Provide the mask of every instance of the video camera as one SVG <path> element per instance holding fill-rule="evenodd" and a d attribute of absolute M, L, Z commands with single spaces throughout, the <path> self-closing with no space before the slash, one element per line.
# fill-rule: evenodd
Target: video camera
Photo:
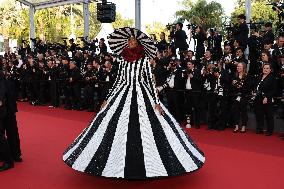
<path fill-rule="evenodd" d="M 171 31 L 175 31 L 176 28 L 175 27 L 176 24 L 172 24 L 168 23 L 166 26 L 167 30 Z"/>
<path fill-rule="evenodd" d="M 186 25 L 188 29 L 191 29 L 191 32 L 194 37 L 196 29 L 198 26 L 194 23 L 190 23 Z"/>

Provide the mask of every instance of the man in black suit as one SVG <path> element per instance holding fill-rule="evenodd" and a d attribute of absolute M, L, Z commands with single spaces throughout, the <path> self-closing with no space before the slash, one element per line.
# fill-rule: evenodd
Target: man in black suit
<path fill-rule="evenodd" d="M 160 36 L 160 40 L 157 44 L 157 47 L 159 51 L 165 51 L 168 45 L 169 45 L 166 40 L 165 37 L 165 33 L 163 32 L 161 32 Z"/>
<path fill-rule="evenodd" d="M 189 125 L 190 123 L 190 118 L 193 118 L 195 126 L 198 130 L 200 127 L 200 111 L 201 91 L 203 86 L 202 83 L 201 74 L 201 70 L 194 68 L 194 64 L 193 61 L 187 61 L 187 65 L 186 74 L 187 78 L 185 88 L 186 90 L 185 95 L 186 99 L 187 119 Z M 194 111 L 194 117 L 193 115 L 192 117 L 193 113 Z"/>
<path fill-rule="evenodd" d="M 273 44 L 274 43 L 275 37 L 272 30 L 272 24 L 271 22 L 267 22 L 265 25 L 265 32 L 262 37 L 264 41 L 269 41 Z"/>
<path fill-rule="evenodd" d="M 172 38 L 174 38 L 174 45 L 175 49 L 179 49 L 179 51 L 182 57 L 183 52 L 187 50 L 188 49 L 188 45 L 186 41 L 187 37 L 187 36 L 184 30 L 182 30 L 183 24 L 181 23 L 177 23 L 176 26 L 176 31 L 172 34 L 171 35 Z M 180 58 L 183 59 L 183 57 Z"/>
<path fill-rule="evenodd" d="M 5 119 L 7 115 L 8 108 L 7 107 L 7 89 L 6 87 L 4 75 L 2 71 L 0 71 L 0 154 L 3 161 L 3 163 L 0 167 L 0 171 L 4 171 L 8 169 L 13 168 L 14 164 L 13 158 L 11 152 L 8 141 L 7 140 L 5 136 Z"/>
<path fill-rule="evenodd" d="M 215 77 L 215 80 L 213 81 L 213 85 L 212 87 L 214 91 L 214 94 L 212 99 L 213 101 L 215 112 L 215 123 L 213 127 L 215 129 L 219 130 L 223 130 L 226 128 L 228 120 L 228 95 L 230 87 L 231 81 L 230 77 L 229 76 L 224 69 L 221 69 L 217 67 L 213 68 L 213 73 Z"/>
<path fill-rule="evenodd" d="M 239 24 L 234 30 L 233 33 L 235 41 L 236 40 L 240 42 L 240 46 L 244 49 L 246 49 L 247 45 L 249 31 L 248 27 L 246 23 L 246 16 L 243 14 L 242 14 L 237 17 Z"/>
<path fill-rule="evenodd" d="M 7 108 L 7 115 L 6 115 L 4 120 L 5 130 L 8 142 L 11 149 L 12 154 L 14 161 L 18 162 L 22 162 L 21 151 L 20 145 L 20 141 L 16 117 L 16 112 L 18 112 L 17 105 L 16 100 L 17 102 L 17 97 L 15 91 L 15 84 L 14 80 L 10 79 L 6 79 L 5 85 L 7 92 L 6 104 Z"/>
<path fill-rule="evenodd" d="M 209 31 L 210 35 L 208 38 L 208 49 L 214 54 L 212 54 L 214 62 L 215 61 L 216 61 L 220 60 L 223 54 L 222 49 L 222 44 L 221 46 L 222 40 L 222 35 L 217 32 L 215 28 L 211 28 Z"/>
<path fill-rule="evenodd" d="M 160 91 L 164 89 L 166 89 L 166 94 L 168 105 L 169 110 L 178 122 L 182 121 L 184 116 L 183 115 L 184 97 L 185 80 L 186 80 L 185 74 L 181 68 L 178 68 L 177 64 L 177 60 L 171 59 L 171 60 L 167 69 L 168 69 L 168 75 L 166 83 L 162 86 L 157 87 L 158 91 Z"/>
<path fill-rule="evenodd" d="M 70 95 L 71 99 L 72 109 L 77 110 L 81 110 L 82 106 L 81 99 L 81 92 L 80 81 L 82 78 L 80 70 L 76 65 L 76 62 L 74 61 L 70 61 L 69 68 L 70 68 L 69 73 L 69 78 L 68 82 L 69 82 Z"/>

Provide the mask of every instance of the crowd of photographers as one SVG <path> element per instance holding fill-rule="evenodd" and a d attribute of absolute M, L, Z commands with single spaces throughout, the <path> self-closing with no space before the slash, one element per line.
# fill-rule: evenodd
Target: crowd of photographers
<path fill-rule="evenodd" d="M 245 21 L 245 15 L 238 15 L 239 24 L 230 30 L 230 34 L 225 38 L 214 29 L 210 29 L 207 34 L 201 26 L 195 27 L 191 36 L 195 42 L 195 51 L 188 50 L 187 36 L 181 23 L 176 24 L 170 35 L 170 43 L 166 38 L 165 34 L 161 33 L 160 40 L 155 42 L 158 49 L 157 57 L 150 61 L 152 66 L 159 97 L 167 106 L 178 122 L 186 122 L 186 127 L 193 125 L 198 129 L 203 122 L 207 124 L 209 129 L 223 130 L 228 127 L 232 127 L 234 132 L 245 132 L 248 120 L 248 108 L 254 109 L 256 120 L 256 133 L 264 133 L 269 136 L 274 132 L 274 112 L 276 106 L 283 113 L 277 116 L 283 117 L 284 48 L 283 51 L 284 35 L 280 33 L 275 36 L 273 32 L 271 23 L 265 23 L 265 30 L 261 35 L 258 28 L 251 28 L 251 36 L 248 37 L 249 29 Z M 38 41 L 33 54 L 27 46 L 22 46 L 18 54 L 7 54 L 1 59 L 0 63 L 7 79 L 12 80 L 16 83 L 18 96 L 20 101 L 28 101 L 33 105 L 47 105 L 55 108 L 63 104 L 65 109 L 97 111 L 103 101 L 116 77 L 117 64 L 115 56 L 107 52 L 107 46 L 102 38 L 97 46 L 95 42 L 88 43 L 86 40 L 84 48 L 79 49 L 71 39 L 69 46 L 56 44 L 47 46 Z M 248 50 L 248 56 L 245 55 Z"/>

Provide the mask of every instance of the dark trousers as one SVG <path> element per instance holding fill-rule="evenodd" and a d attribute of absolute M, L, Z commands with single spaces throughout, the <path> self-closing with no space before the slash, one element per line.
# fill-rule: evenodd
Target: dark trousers
<path fill-rule="evenodd" d="M 68 83 L 67 82 L 63 82 L 61 83 L 62 89 L 62 90 L 64 97 L 64 104 L 65 108 L 71 108 L 71 89 Z"/>
<path fill-rule="evenodd" d="M 168 105 L 168 108 L 171 113 L 178 122 L 180 122 L 182 121 L 184 116 L 183 115 L 183 111 L 182 111 L 184 103 L 184 93 L 179 91 L 173 90 L 168 90 L 166 93 Z"/>
<path fill-rule="evenodd" d="M 76 109 L 80 109 L 81 107 L 81 90 L 80 85 L 76 83 L 77 84 L 74 84 L 70 85 L 70 90 L 71 94 L 70 96 L 72 101 L 71 102 L 73 108 Z"/>
<path fill-rule="evenodd" d="M 59 105 L 59 86 L 57 81 L 49 81 L 49 85 L 50 101 L 52 106 L 54 107 L 58 107 Z"/>
<path fill-rule="evenodd" d="M 257 131 L 263 131 L 264 124 L 264 120 L 266 120 L 267 126 L 267 132 L 272 133 L 273 133 L 274 127 L 274 121 L 273 110 L 273 106 L 272 102 L 268 102 L 267 104 L 263 104 L 263 98 L 261 97 L 262 98 L 257 98 L 256 97 L 254 106 L 255 110 L 255 115 L 256 119 L 257 127 L 256 126 Z"/>
<path fill-rule="evenodd" d="M 216 128 L 220 130 L 222 130 L 226 128 L 228 121 L 229 114 L 228 113 L 228 100 L 226 96 L 224 96 L 214 95 L 214 100 L 217 107 L 215 111 L 219 110 L 218 111 L 217 113 L 217 117 L 216 119 L 218 120 L 215 127 Z"/>
<path fill-rule="evenodd" d="M 29 99 L 32 102 L 38 101 L 39 99 L 40 94 L 39 85 L 39 81 L 33 80 L 28 82 Z"/>
<path fill-rule="evenodd" d="M 198 92 L 186 91 L 185 95 L 186 101 L 186 113 L 192 117 L 194 121 L 195 126 L 200 126 L 200 113 L 201 109 L 200 105 L 201 97 L 201 92 Z"/>
<path fill-rule="evenodd" d="M 94 85 L 90 84 L 87 84 L 84 88 L 84 103 L 87 109 L 94 109 Z"/>
<path fill-rule="evenodd" d="M 4 122 L 3 118 L 0 118 L 0 156 L 3 160 L 5 162 L 9 162 L 13 161 L 12 158 L 13 160 L 9 146 L 9 144 L 5 136 L 4 131 Z"/>
<path fill-rule="evenodd" d="M 95 84 L 94 92 L 96 95 L 95 109 L 98 110 L 100 110 L 101 105 L 104 99 L 103 100 L 102 88 L 99 84 Z"/>
<path fill-rule="evenodd" d="M 27 82 L 24 80 L 20 80 L 20 95 L 19 95 L 21 99 L 23 99 L 27 98 Z"/>
<path fill-rule="evenodd" d="M 214 94 L 210 92 L 205 92 L 201 94 L 201 100 L 200 104 L 202 120 L 206 123 L 207 123 L 208 127 L 213 129 L 216 118 L 215 114 L 216 110 L 216 106 L 215 102 L 213 98 Z"/>
<path fill-rule="evenodd" d="M 39 102 L 43 104 L 46 103 L 47 86 L 47 82 L 45 81 L 40 81 L 39 84 L 39 95 L 38 93 L 39 97 L 38 95 Z"/>
<path fill-rule="evenodd" d="M 17 125 L 16 114 L 14 113 L 8 113 L 4 120 L 4 128 L 7 138 L 8 143 L 10 147 L 11 153 L 14 158 L 19 157 L 21 156 L 20 141 L 18 129 Z"/>
<path fill-rule="evenodd" d="M 248 103 L 248 99 L 243 97 L 243 98 L 240 99 L 240 101 L 235 100 L 233 101 L 232 110 L 231 109 L 232 113 L 233 123 L 235 125 L 239 125 L 241 119 L 242 126 L 247 126 L 248 118 L 247 107 Z"/>

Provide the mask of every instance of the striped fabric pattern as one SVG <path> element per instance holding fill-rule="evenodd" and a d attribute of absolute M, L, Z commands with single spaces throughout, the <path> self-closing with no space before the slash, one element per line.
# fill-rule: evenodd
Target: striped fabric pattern
<path fill-rule="evenodd" d="M 155 58 L 157 51 L 157 49 L 152 40 L 144 33 L 137 29 L 133 28 L 126 27 L 124 28 L 115 29 L 115 31 L 109 35 L 108 43 L 109 43 L 110 48 L 115 54 L 120 55 L 122 52 L 124 48 L 128 46 L 128 39 L 133 36 L 134 37 L 143 45 L 145 53 L 146 56 L 150 58 Z"/>
<path fill-rule="evenodd" d="M 143 179 L 175 176 L 194 171 L 202 167 L 204 163 L 205 159 L 203 152 L 197 147 L 168 111 L 164 105 L 160 103 L 157 97 L 148 57 L 132 62 L 128 62 L 124 60 L 119 60 L 119 65 L 118 76 L 107 98 L 107 104 L 97 115 L 90 124 L 75 140 L 64 152 L 63 159 L 66 164 L 76 170 L 94 175 L 112 178 L 135 179 Z M 162 117 L 153 107 L 159 102 L 165 113 Z"/>

